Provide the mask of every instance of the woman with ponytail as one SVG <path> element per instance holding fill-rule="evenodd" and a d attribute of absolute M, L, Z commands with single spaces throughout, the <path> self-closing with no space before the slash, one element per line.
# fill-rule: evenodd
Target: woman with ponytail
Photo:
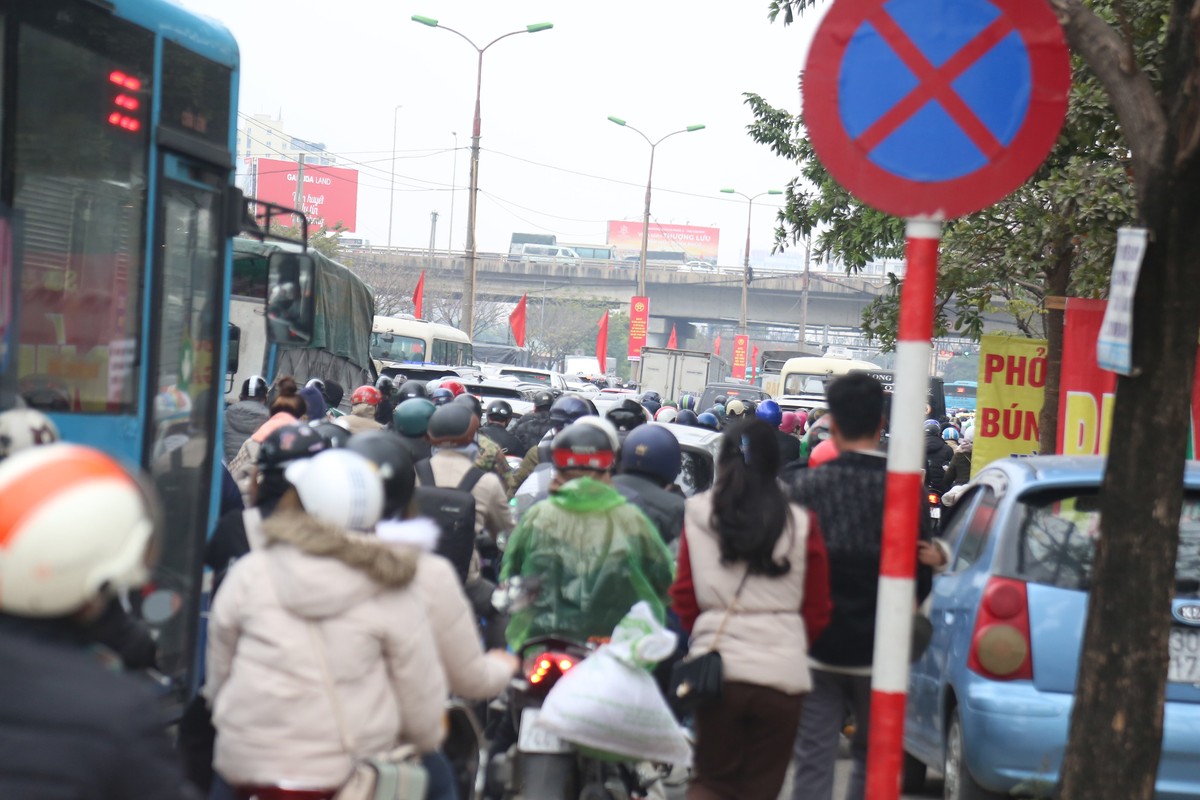
<path fill-rule="evenodd" d="M 261 445 L 272 432 L 287 425 L 293 425 L 307 418 L 307 403 L 300 395 L 298 385 L 291 376 L 283 376 L 278 379 L 272 392 L 269 407 L 270 416 L 242 445 L 228 467 L 241 492 L 247 508 L 255 504 L 250 490 L 254 481 L 255 466 Z"/>
<path fill-rule="evenodd" d="M 695 773 L 687 795 L 690 800 L 774 800 L 779 794 L 792 753 L 803 696 L 811 687 L 807 662 L 808 643 L 816 638 L 829 620 L 831 608 L 825 547 L 813 515 L 789 501 L 777 477 L 780 465 L 775 429 L 755 418 L 725 432 L 717 462 L 715 487 L 687 501 L 676 579 L 670 593 L 683 629 L 691 635 L 689 658 L 713 651 L 720 652 L 723 664 L 723 696 L 696 710 Z"/>

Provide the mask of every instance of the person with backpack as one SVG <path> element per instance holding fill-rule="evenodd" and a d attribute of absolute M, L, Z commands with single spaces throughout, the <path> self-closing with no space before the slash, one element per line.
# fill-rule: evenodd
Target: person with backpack
<path fill-rule="evenodd" d="M 550 411 L 554 401 L 553 395 L 549 391 L 541 390 L 533 393 L 532 400 L 535 409 L 521 417 L 514 427 L 512 432 L 521 443 L 521 456 L 539 443 L 545 434 L 553 425 L 550 415 Z"/>
<path fill-rule="evenodd" d="M 942 437 L 940 424 L 935 420 L 927 420 L 924 424 L 925 472 L 925 485 L 931 491 L 941 494 L 950 487 L 945 478 L 946 469 L 954 455 L 954 450 Z"/>

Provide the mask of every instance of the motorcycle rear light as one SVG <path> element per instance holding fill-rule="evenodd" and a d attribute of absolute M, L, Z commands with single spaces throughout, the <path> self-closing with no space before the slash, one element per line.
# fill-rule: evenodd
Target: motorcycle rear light
<path fill-rule="evenodd" d="M 968 662 L 968 668 L 980 675 L 996 680 L 1033 679 L 1032 654 L 1027 590 L 1024 582 L 1010 578 L 992 577 L 985 588 L 977 613 Z"/>
<path fill-rule="evenodd" d="M 548 688 L 576 664 L 575 658 L 567 654 L 546 652 L 526 662 L 526 671 L 530 684 L 537 685 L 544 685 L 544 688 Z"/>
<path fill-rule="evenodd" d="M 927 500 L 930 505 L 934 505 L 938 504 L 940 498 L 938 494 L 930 492 L 927 496 Z"/>

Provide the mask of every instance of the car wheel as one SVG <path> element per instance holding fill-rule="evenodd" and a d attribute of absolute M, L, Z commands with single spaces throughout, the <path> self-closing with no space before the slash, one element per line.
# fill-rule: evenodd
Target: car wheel
<path fill-rule="evenodd" d="M 1004 796 L 981 787 L 973 778 L 965 761 L 965 751 L 963 743 L 963 732 L 958 710 L 953 709 L 947 736 L 944 769 L 944 800 L 1001 800 Z"/>
<path fill-rule="evenodd" d="M 926 785 L 927 766 L 923 763 L 906 752 L 904 754 L 902 788 L 903 793 L 914 793 L 922 791 Z"/>

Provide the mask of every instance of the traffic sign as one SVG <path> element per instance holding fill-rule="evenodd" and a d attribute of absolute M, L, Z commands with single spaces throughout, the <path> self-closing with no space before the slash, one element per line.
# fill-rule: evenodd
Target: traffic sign
<path fill-rule="evenodd" d="M 1037 169 L 1054 143 L 1065 117 L 1070 85 L 1070 60 L 1062 31 L 1046 0 L 835 0 L 820 25 L 807 60 L 803 82 L 804 120 L 815 152 L 833 177 L 860 200 L 892 216 L 946 219 L 980 210 L 1014 191 Z"/>

